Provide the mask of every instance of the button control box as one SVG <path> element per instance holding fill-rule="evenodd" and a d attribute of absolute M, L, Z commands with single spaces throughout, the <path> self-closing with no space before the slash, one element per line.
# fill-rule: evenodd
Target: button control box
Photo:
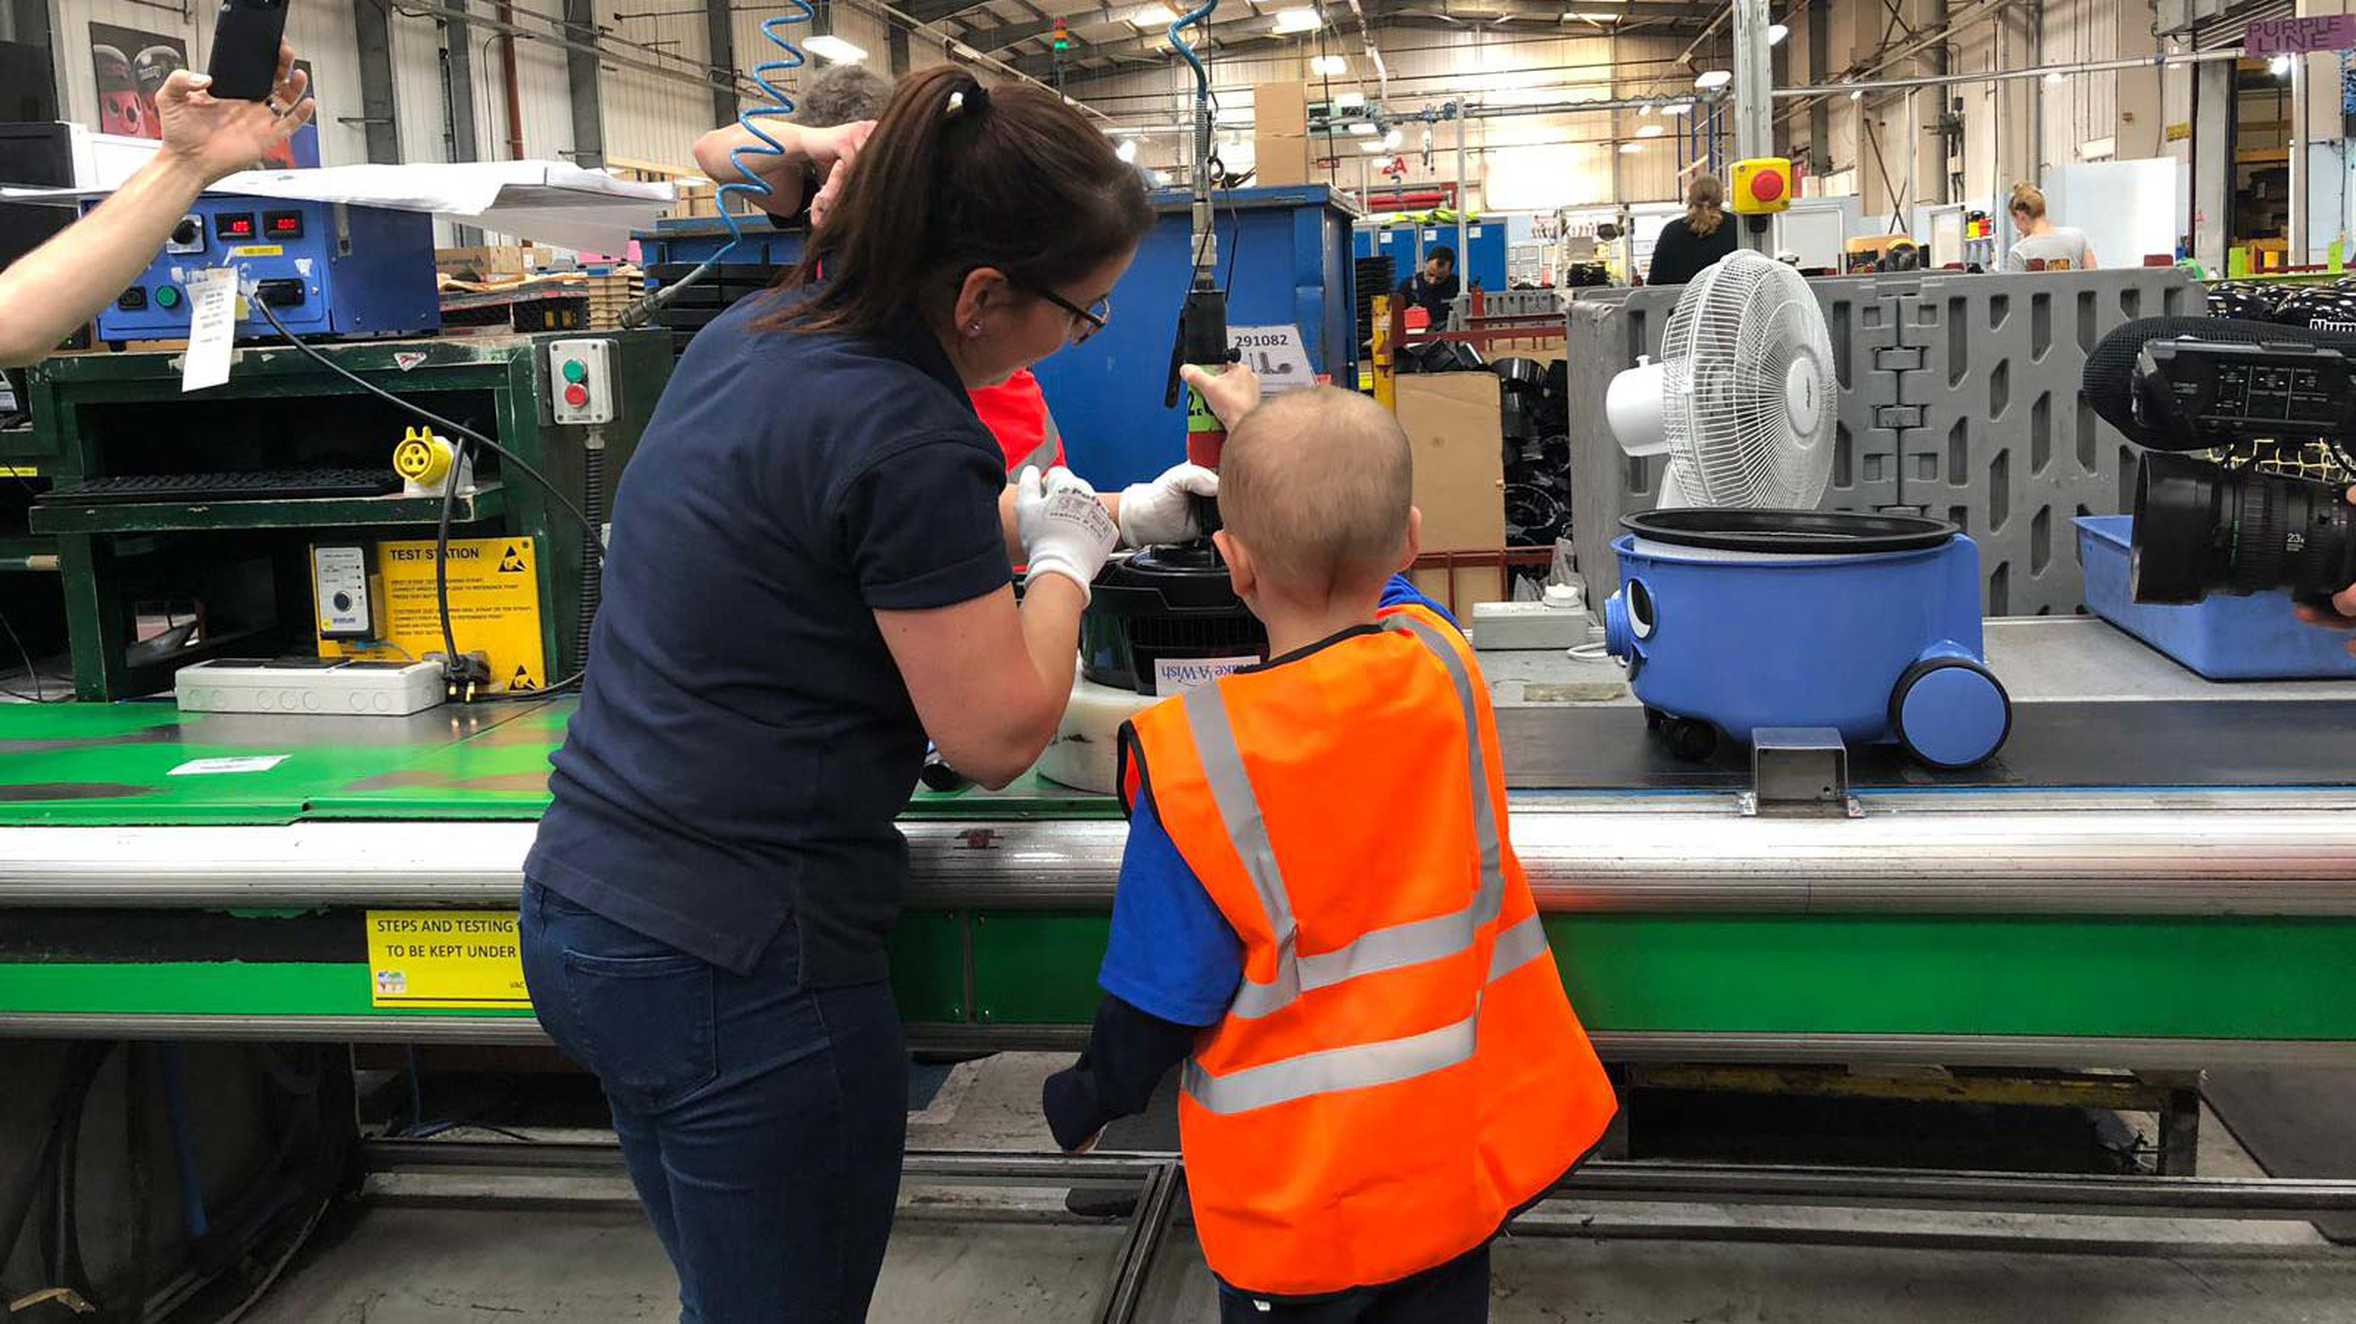
<path fill-rule="evenodd" d="M 601 338 L 556 340 L 548 345 L 548 378 L 553 422 L 560 425 L 586 425 L 612 422 L 616 416 L 618 389 L 613 370 L 613 341 Z"/>

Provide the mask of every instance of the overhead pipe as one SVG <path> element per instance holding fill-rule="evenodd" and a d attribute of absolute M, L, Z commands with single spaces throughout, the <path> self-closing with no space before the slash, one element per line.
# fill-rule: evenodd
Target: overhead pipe
<path fill-rule="evenodd" d="M 1863 92 L 1891 91 L 1938 86 L 2006 81 L 2044 77 L 2051 74 L 2089 74 L 2193 64 L 2218 60 L 2239 60 L 2244 54 L 2240 47 L 2227 50 L 2188 52 L 2070 64 L 2043 65 L 2015 70 L 1987 71 L 1815 84 L 1773 89 L 1772 96 L 1778 100 Z"/>

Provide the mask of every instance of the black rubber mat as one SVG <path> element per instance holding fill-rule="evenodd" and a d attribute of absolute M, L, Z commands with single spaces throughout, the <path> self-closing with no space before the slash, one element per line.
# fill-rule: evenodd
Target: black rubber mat
<path fill-rule="evenodd" d="M 2283 1178 L 2356 1178 L 2356 1069 L 2267 1070 L 2215 1071 L 2205 1074 L 2200 1091 L 2213 1112 L 2271 1177 Z M 2356 1215 L 2315 1220 L 2318 1231 L 2337 1244 L 2356 1244 Z"/>
<path fill-rule="evenodd" d="M 1944 786 L 1960 788 L 2125 787 L 2213 788 L 2356 785 L 2356 701 L 2170 701 L 2046 703 L 2016 706 L 2012 735 L 1996 757 L 1978 769 L 1942 774 L 1923 768 L 1895 746 L 1851 747 L 1850 782 L 1858 789 Z M 1751 781 L 1749 749 L 1726 742 L 1705 762 L 1683 759 L 1634 707 L 1500 707 L 1497 715 L 1508 782 L 1513 789 L 1747 789 Z"/>

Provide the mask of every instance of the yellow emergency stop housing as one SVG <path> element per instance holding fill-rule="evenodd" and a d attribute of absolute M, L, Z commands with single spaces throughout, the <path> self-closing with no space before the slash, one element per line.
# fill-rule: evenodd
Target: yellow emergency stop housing
<path fill-rule="evenodd" d="M 1787 158 L 1768 157 L 1743 160 L 1734 164 L 1727 206 L 1735 213 L 1750 215 L 1771 214 L 1787 210 L 1796 190 L 1791 161 Z"/>
<path fill-rule="evenodd" d="M 455 462 L 455 448 L 450 441 L 422 427 L 410 427 L 393 453 L 392 462 L 395 473 L 403 479 L 410 494 L 439 493 L 447 482 Z"/>

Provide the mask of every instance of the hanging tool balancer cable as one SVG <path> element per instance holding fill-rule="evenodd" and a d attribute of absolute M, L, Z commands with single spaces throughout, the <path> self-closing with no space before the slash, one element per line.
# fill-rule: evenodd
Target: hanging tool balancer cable
<path fill-rule="evenodd" d="M 1213 98 L 1207 67 L 1183 33 L 1191 25 L 1205 30 L 1219 0 L 1204 0 L 1200 6 L 1174 20 L 1167 31 L 1174 50 L 1191 69 L 1196 83 L 1193 133 L 1192 226 L 1194 241 L 1193 271 L 1177 321 L 1165 389 L 1164 408 L 1177 406 L 1182 395 L 1180 368 L 1186 364 L 1211 365 L 1232 361 L 1227 336 L 1226 298 L 1217 281 L 1216 218 L 1213 190 L 1214 131 Z M 1189 458 L 1204 464 L 1215 464 L 1218 437 L 1206 433 L 1199 448 L 1190 424 Z"/>
<path fill-rule="evenodd" d="M 651 292 L 625 310 L 620 320 L 625 330 L 643 326 L 685 290 L 708 277 L 741 246 L 745 237 L 741 218 L 728 207 L 732 195 L 754 199 L 771 197 L 776 189 L 747 163 L 747 156 L 784 157 L 785 149 L 758 121 L 791 117 L 795 109 L 794 100 L 772 80 L 807 65 L 807 57 L 782 31 L 792 24 L 814 21 L 815 10 L 808 0 L 786 0 L 788 13 L 761 20 L 763 36 L 779 49 L 780 57 L 756 65 L 750 76 L 768 102 L 749 107 L 740 114 L 738 124 L 759 143 L 730 149 L 729 157 L 742 179 L 720 185 L 715 194 L 719 217 L 731 237 L 722 248 L 679 280 Z"/>

